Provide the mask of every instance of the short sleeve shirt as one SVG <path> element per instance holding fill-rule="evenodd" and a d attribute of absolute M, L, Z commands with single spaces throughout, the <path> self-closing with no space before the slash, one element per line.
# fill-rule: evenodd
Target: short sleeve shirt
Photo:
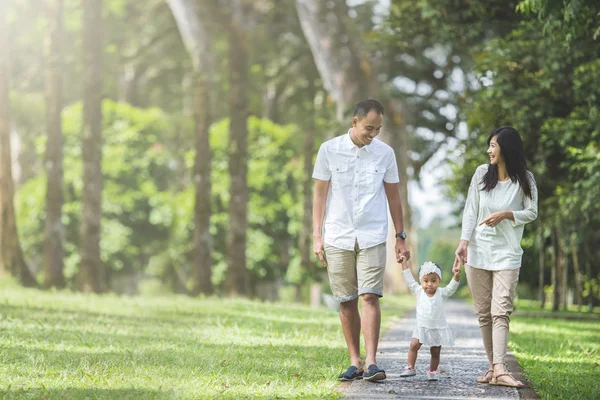
<path fill-rule="evenodd" d="M 385 242 L 387 237 L 388 221 L 387 201 L 383 183 L 399 183 L 399 178 L 395 155 L 392 148 L 376 138 L 368 145 L 361 148 L 355 146 L 348 133 L 324 142 L 318 152 L 312 178 L 330 182 L 323 227 L 324 242 L 332 246 L 342 249 L 353 250 L 356 242 L 360 248 L 369 248 Z"/>

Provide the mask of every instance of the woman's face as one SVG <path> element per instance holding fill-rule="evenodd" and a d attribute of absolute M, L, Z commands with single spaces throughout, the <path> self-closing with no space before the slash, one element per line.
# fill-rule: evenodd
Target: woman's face
<path fill-rule="evenodd" d="M 490 163 L 495 165 L 499 164 L 504 163 L 504 161 L 501 155 L 501 151 L 500 147 L 497 142 L 497 136 L 495 136 L 491 138 L 489 146 L 487 152 L 490 158 Z"/>

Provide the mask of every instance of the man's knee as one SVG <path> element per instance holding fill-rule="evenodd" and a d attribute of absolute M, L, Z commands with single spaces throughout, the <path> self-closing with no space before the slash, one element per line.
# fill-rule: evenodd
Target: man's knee
<path fill-rule="evenodd" d="M 379 300 L 379 296 L 376 295 L 372 293 L 367 293 L 360 295 L 361 301 L 363 304 L 376 305 L 378 304 Z"/>
<path fill-rule="evenodd" d="M 349 301 L 343 302 L 340 303 L 340 312 L 344 312 L 353 311 L 358 309 L 358 299 L 354 299 Z"/>

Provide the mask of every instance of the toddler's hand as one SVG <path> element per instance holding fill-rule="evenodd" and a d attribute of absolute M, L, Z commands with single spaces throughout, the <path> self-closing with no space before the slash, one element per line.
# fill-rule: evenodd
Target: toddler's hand
<path fill-rule="evenodd" d="M 454 279 L 458 281 L 460 277 L 461 267 L 461 265 L 458 259 L 455 259 L 454 265 L 453 266 L 452 271 L 454 275 Z"/>
<path fill-rule="evenodd" d="M 410 269 L 409 261 L 407 260 L 405 260 L 401 262 L 400 263 L 402 267 L 402 270 L 405 270 Z"/>

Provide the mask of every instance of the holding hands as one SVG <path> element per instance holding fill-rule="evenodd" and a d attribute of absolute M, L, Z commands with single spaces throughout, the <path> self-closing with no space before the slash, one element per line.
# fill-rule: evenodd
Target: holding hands
<path fill-rule="evenodd" d="M 455 258 L 454 264 L 452 270 L 453 275 L 454 273 L 454 280 L 458 282 L 459 280 L 460 282 L 461 264 L 462 264 L 459 260 Z"/>

